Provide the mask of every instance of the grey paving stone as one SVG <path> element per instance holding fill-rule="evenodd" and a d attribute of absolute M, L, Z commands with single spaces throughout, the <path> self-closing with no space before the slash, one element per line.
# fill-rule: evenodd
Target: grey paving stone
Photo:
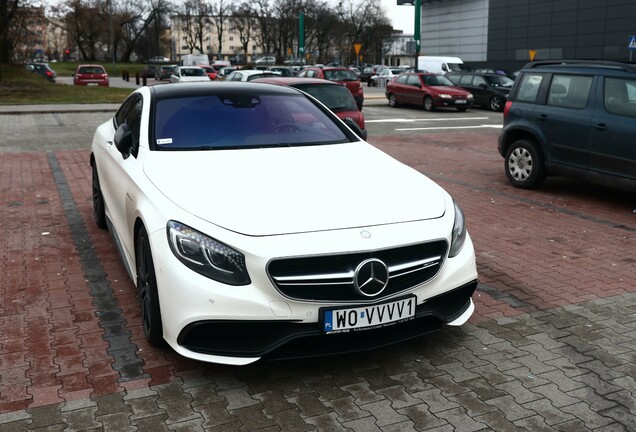
<path fill-rule="evenodd" d="M 98 409 L 95 416 L 103 416 L 115 413 L 125 412 L 128 413 L 132 413 L 130 406 L 126 405 L 124 399 L 124 395 L 120 393 L 114 393 L 114 394 L 98 396 L 94 398 L 94 402 Z"/>
<path fill-rule="evenodd" d="M 351 394 L 354 398 L 354 402 L 359 406 L 373 402 L 374 402 L 386 399 L 383 395 L 371 390 L 371 385 L 365 381 L 351 385 L 343 386 L 342 390 L 346 391 Z M 398 381 L 392 380 L 393 383 Z"/>
<path fill-rule="evenodd" d="M 449 425 L 447 421 L 441 419 L 429 411 L 427 404 L 420 404 L 399 409 L 398 412 L 408 417 L 413 422 L 416 429 L 419 430 L 424 430 Z"/>
<path fill-rule="evenodd" d="M 548 425 L 552 426 L 570 421 L 574 419 L 573 415 L 565 412 L 555 407 L 548 398 L 543 398 L 541 399 L 523 404 L 526 409 L 532 410 L 542 417 Z"/>
<path fill-rule="evenodd" d="M 99 429 L 103 427 L 102 423 L 95 420 L 95 414 L 97 410 L 97 407 L 88 407 L 62 413 L 62 417 L 67 425 L 67 429 L 73 431 L 86 431 Z"/>
<path fill-rule="evenodd" d="M 607 381 L 602 380 L 596 373 L 591 372 L 583 375 L 572 377 L 573 380 L 583 383 L 588 387 L 592 388 L 600 395 L 604 395 L 609 393 L 613 393 L 621 390 L 621 387 L 614 385 Z"/>
<path fill-rule="evenodd" d="M 206 428 L 213 428 L 234 423 L 240 423 L 239 419 L 228 412 L 226 408 L 227 402 L 222 401 L 220 402 L 215 402 L 202 405 L 198 405 L 193 408 L 195 411 L 200 413 L 204 420 L 203 427 Z"/>
<path fill-rule="evenodd" d="M 406 391 L 405 387 L 401 385 L 391 387 L 377 390 L 378 393 L 386 397 L 387 400 L 391 402 L 391 406 L 396 410 L 404 407 L 418 404 L 423 402 L 421 400 L 413 397 Z"/>
<path fill-rule="evenodd" d="M 523 432 L 529 432 L 524 426 L 519 426 L 509 421 L 507 417 L 501 412 L 494 412 L 478 416 L 475 420 L 479 421 L 483 425 L 495 431 L 499 431 L 514 432 L 518 431 Z"/>
<path fill-rule="evenodd" d="M 619 404 L 615 400 L 609 399 L 608 400 L 607 396 L 603 397 L 599 396 L 592 388 L 586 387 L 568 392 L 568 396 L 569 395 L 583 401 L 591 407 L 591 409 L 597 412 L 611 408 Z"/>
<path fill-rule="evenodd" d="M 442 391 L 443 395 L 447 397 L 463 393 L 469 390 L 458 384 L 448 375 L 442 375 L 435 377 L 429 378 L 427 381 Z"/>
<path fill-rule="evenodd" d="M 481 399 L 475 392 L 469 392 L 458 395 L 449 397 L 449 401 L 450 400 L 457 403 L 464 408 L 471 417 L 473 417 L 491 412 L 497 411 L 498 408 L 484 403 Z"/>
<path fill-rule="evenodd" d="M 459 362 L 454 362 L 443 365 L 438 366 L 446 372 L 451 375 L 454 382 L 460 383 L 467 380 L 474 379 L 478 377 L 478 375 L 472 372 L 465 367 L 463 363 Z"/>
<path fill-rule="evenodd" d="M 198 418 L 187 421 L 177 423 L 169 424 L 168 427 L 169 430 L 177 432 L 198 432 L 203 430 L 202 424 L 203 422 L 202 418 Z"/>
<path fill-rule="evenodd" d="M 401 383 L 405 388 L 408 393 L 412 393 L 425 390 L 430 389 L 434 387 L 432 384 L 424 382 L 414 371 L 411 371 L 403 374 L 394 375 L 393 378 Z"/>
<path fill-rule="evenodd" d="M 166 424 L 167 414 L 161 414 L 157 415 L 140 418 L 132 419 L 131 424 L 136 427 L 140 431 L 165 432 L 169 431 L 169 430 Z"/>
<path fill-rule="evenodd" d="M 587 403 L 580 402 L 575 404 L 561 407 L 563 411 L 571 414 L 578 419 L 584 422 L 586 428 L 591 429 L 595 429 L 612 423 L 613 422 L 610 418 L 600 415 L 593 411 Z"/>
<path fill-rule="evenodd" d="M 616 402 L 624 407 L 636 417 L 636 397 L 634 397 L 634 393 L 631 393 L 623 390 L 617 392 L 604 395 L 604 397 L 608 399 Z"/>
<path fill-rule="evenodd" d="M 268 415 L 282 431 L 299 432 L 315 430 L 314 426 L 305 422 L 300 416 L 300 411 L 296 408 L 295 408 L 284 411 L 277 411 Z"/>
<path fill-rule="evenodd" d="M 302 418 L 310 418 L 333 412 L 333 409 L 324 405 L 320 400 L 317 393 L 311 393 L 289 398 L 289 402 L 295 404 L 300 410 L 300 414 Z"/>
<path fill-rule="evenodd" d="M 332 431 L 334 432 L 347 431 L 351 430 L 346 428 L 337 420 L 338 415 L 334 412 L 330 412 L 328 413 L 322 414 L 306 418 L 304 422 L 314 425 L 315 428 L 320 431 Z"/>
<path fill-rule="evenodd" d="M 472 379 L 462 382 L 462 385 L 470 389 L 483 401 L 503 396 L 505 395 L 505 392 L 494 387 L 483 377 Z"/>
<path fill-rule="evenodd" d="M 148 396 L 140 398 L 130 399 L 125 402 L 132 410 L 133 413 L 130 420 L 134 420 L 141 419 L 147 417 L 155 417 L 159 415 L 167 415 L 163 409 L 159 408 L 157 402 L 158 396 Z"/>
<path fill-rule="evenodd" d="M 312 387 L 320 394 L 320 399 L 326 401 L 343 398 L 349 396 L 350 394 L 341 388 L 338 383 L 334 378 L 318 381 L 312 384 Z"/>
<path fill-rule="evenodd" d="M 380 401 L 366 404 L 360 407 L 371 413 L 376 419 L 375 424 L 379 427 L 402 422 L 407 421 L 409 418 L 400 414 L 391 406 L 391 401 L 387 400 Z"/>
<path fill-rule="evenodd" d="M 92 407 L 96 407 L 97 403 L 89 398 L 85 398 L 77 400 L 69 401 L 62 404 L 59 408 L 61 412 L 65 412 L 72 411 L 79 409 Z M 121 396 L 117 396 L 115 397 L 121 400 Z"/>
<path fill-rule="evenodd" d="M 624 430 L 632 432 L 636 430 L 636 415 L 628 411 L 625 407 L 621 406 L 614 407 L 597 413 L 605 418 L 610 418 L 616 422 L 607 425 L 606 427 L 611 430 Z"/>
<path fill-rule="evenodd" d="M 165 422 L 169 425 L 194 420 L 203 420 L 201 416 L 198 412 L 195 412 L 189 402 L 190 398 L 183 398 L 176 399 L 171 399 L 165 402 L 158 402 L 158 407 L 163 410 L 169 415 Z"/>
<path fill-rule="evenodd" d="M 99 421 L 103 424 L 103 428 L 104 432 L 136 431 L 138 429 L 132 425 L 131 422 L 130 416 L 125 414 L 124 412 L 116 412 L 98 417 Z"/>
<path fill-rule="evenodd" d="M 11 421 L 7 421 L 6 418 L 0 418 L 0 432 L 9 432 L 24 431 L 28 430 L 29 426 L 29 421 L 26 419 Z M 64 427 L 64 425 L 60 425 L 58 426 Z"/>
<path fill-rule="evenodd" d="M 264 414 L 268 414 L 295 409 L 297 408 L 296 406 L 286 399 L 285 399 L 280 391 L 269 391 L 264 393 L 254 394 L 252 397 L 260 401 L 263 407 Z"/>
<path fill-rule="evenodd" d="M 457 430 L 468 432 L 484 430 L 489 426 L 479 420 L 474 419 L 467 415 L 466 410 L 461 407 L 458 407 L 437 413 L 436 415 L 450 424 Z"/>
<path fill-rule="evenodd" d="M 370 413 L 360 408 L 354 402 L 354 398 L 351 396 L 346 397 L 330 401 L 325 401 L 324 403 L 335 410 L 338 414 L 337 418 L 339 422 L 344 423 L 354 420 L 370 416 Z"/>
<path fill-rule="evenodd" d="M 508 421 L 513 422 L 517 420 L 534 416 L 536 413 L 532 410 L 526 409 L 521 405 L 515 402 L 512 396 L 507 395 L 502 397 L 491 399 L 485 402 L 485 403 L 493 406 L 499 408 L 504 415 Z"/>
<path fill-rule="evenodd" d="M 247 387 L 235 387 L 230 389 L 216 392 L 226 399 L 228 403 L 227 409 L 231 411 L 251 406 L 258 405 L 259 401 L 251 397 L 247 391 Z"/>
<path fill-rule="evenodd" d="M 553 432 L 554 430 L 552 427 L 545 423 L 544 418 L 539 415 L 534 416 L 518 420 L 512 423 L 517 427 L 524 428 L 531 432 Z"/>
<path fill-rule="evenodd" d="M 47 427 L 58 424 L 66 425 L 66 423 L 62 416 L 59 403 L 44 406 L 31 409 L 28 410 L 28 416 L 32 418 L 29 427 L 34 429 Z M 22 413 L 27 414 L 27 410 Z M 26 417 L 21 416 L 22 418 Z"/>
<path fill-rule="evenodd" d="M 216 393 L 213 387 L 204 383 L 203 385 L 184 388 L 184 392 L 188 393 L 192 399 L 191 403 L 193 407 L 206 404 L 217 402 L 226 401 L 223 397 Z"/>
<path fill-rule="evenodd" d="M 441 390 L 437 388 L 432 389 L 423 391 L 415 393 L 411 396 L 423 400 L 428 407 L 429 411 L 434 414 L 450 409 L 459 407 L 459 404 L 453 402 L 442 394 Z"/>
<path fill-rule="evenodd" d="M 381 432 L 381 429 L 377 426 L 375 422 L 375 418 L 371 416 L 349 421 L 342 424 L 349 429 L 355 432 Z"/>
<path fill-rule="evenodd" d="M 272 426 L 276 426 L 275 422 L 266 416 L 262 411 L 262 406 L 259 404 L 238 408 L 229 412 L 243 424 L 242 428 L 245 428 L 255 430 L 267 428 Z"/>
<path fill-rule="evenodd" d="M 585 384 L 575 380 L 571 379 L 565 375 L 562 371 L 556 369 L 551 371 L 540 374 L 539 375 L 540 378 L 547 380 L 557 385 L 558 389 L 563 392 L 568 392 L 585 387 Z"/>
<path fill-rule="evenodd" d="M 543 396 L 539 394 L 535 393 L 531 391 L 523 385 L 520 381 L 515 379 L 501 384 L 496 385 L 496 387 L 506 392 L 514 398 L 515 402 L 519 404 L 523 404 L 543 398 Z"/>
<path fill-rule="evenodd" d="M 382 432 L 410 432 L 410 431 L 414 432 L 418 431 L 416 430 L 412 421 L 409 420 L 404 422 L 390 425 L 384 426 L 380 428 Z"/>

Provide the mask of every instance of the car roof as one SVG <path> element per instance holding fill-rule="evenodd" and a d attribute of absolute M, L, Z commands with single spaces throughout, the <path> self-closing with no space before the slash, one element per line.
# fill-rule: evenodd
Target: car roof
<path fill-rule="evenodd" d="M 251 81 L 253 83 L 266 83 L 280 85 L 288 85 L 290 86 L 302 84 L 306 84 L 329 85 L 343 87 L 342 85 L 332 81 L 316 78 L 309 78 L 287 77 L 268 77 L 266 78 L 261 78 Z"/>
<path fill-rule="evenodd" d="M 541 70 L 556 70 L 563 71 L 564 69 L 581 71 L 596 73 L 602 69 L 609 71 L 636 73 L 636 65 L 610 61 L 586 60 L 546 60 L 527 63 L 523 68 L 522 71 L 543 69 Z"/>
<path fill-rule="evenodd" d="M 254 95 L 255 93 L 261 95 L 286 95 L 291 96 L 300 94 L 298 91 L 290 87 L 261 84 L 252 82 L 248 83 L 244 82 L 218 82 L 211 81 L 207 82 L 180 83 L 173 85 L 158 85 L 149 87 L 153 94 L 156 100 L 169 99 L 180 97 L 184 97 L 224 95 L 232 96 L 241 95 Z"/>

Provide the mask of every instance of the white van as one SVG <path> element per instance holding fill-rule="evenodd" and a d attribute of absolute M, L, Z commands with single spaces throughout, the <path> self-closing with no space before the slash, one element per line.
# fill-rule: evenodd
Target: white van
<path fill-rule="evenodd" d="M 432 73 L 444 74 L 448 72 L 454 72 L 462 70 L 463 61 L 459 57 L 437 56 L 418 56 L 418 71 L 424 71 Z"/>
<path fill-rule="evenodd" d="M 187 54 L 182 57 L 182 66 L 192 66 L 205 65 L 209 65 L 209 58 L 207 54 Z"/>

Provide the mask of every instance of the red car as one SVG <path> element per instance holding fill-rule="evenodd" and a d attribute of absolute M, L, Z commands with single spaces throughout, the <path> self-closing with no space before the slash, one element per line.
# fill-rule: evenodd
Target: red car
<path fill-rule="evenodd" d="M 107 73 L 103 66 L 99 65 L 86 64 L 82 65 L 78 65 L 73 75 L 75 85 L 90 85 L 109 86 L 109 78 Z"/>
<path fill-rule="evenodd" d="M 401 104 L 418 105 L 422 105 L 426 111 L 430 111 L 440 108 L 455 108 L 459 111 L 466 111 L 473 103 L 474 98 L 471 93 L 461 88 L 454 85 L 449 79 L 442 75 L 427 73 L 405 73 L 399 75 L 394 79 L 387 83 L 385 93 L 391 107 L 396 107 Z"/>
<path fill-rule="evenodd" d="M 360 79 L 353 70 L 343 67 L 307 67 L 299 73 L 298 77 L 317 78 L 333 81 L 346 86 L 349 90 L 355 99 L 359 110 L 361 111 L 363 106 L 364 98 L 363 90 Z"/>
<path fill-rule="evenodd" d="M 301 90 L 309 94 L 317 99 L 344 121 L 346 118 L 350 118 L 358 125 L 361 130 L 362 134 L 361 138 L 366 140 L 367 133 L 363 114 L 359 110 L 355 100 L 351 94 L 345 87 L 334 82 L 322 79 L 290 77 L 262 78 L 253 80 L 252 82 L 273 84 L 293 87 Z"/>
<path fill-rule="evenodd" d="M 209 65 L 198 65 L 198 67 L 202 68 L 211 80 L 215 80 L 217 75 L 217 70 L 213 67 Z"/>

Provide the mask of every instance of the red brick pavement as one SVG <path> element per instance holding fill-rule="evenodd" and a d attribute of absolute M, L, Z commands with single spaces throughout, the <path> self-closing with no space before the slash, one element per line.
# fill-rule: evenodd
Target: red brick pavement
<path fill-rule="evenodd" d="M 196 376 L 199 370 L 208 366 L 182 358 L 170 350 L 153 348 L 143 340 L 135 291 L 107 232 L 98 229 L 93 222 L 88 151 L 56 151 L 55 156 L 64 175 L 119 306 L 148 377 L 126 382 L 112 366 L 114 359 L 108 352 L 103 330 L 100 326 L 46 154 L 40 153 L 3 154 L 0 158 L 0 218 L 3 222 L 0 268 L 0 413 L 135 389 L 168 382 L 177 377 Z M 605 189 L 583 186 L 578 182 L 567 180 L 549 180 L 540 191 L 517 190 L 508 185 L 502 170 L 502 161 L 496 152 L 496 134 L 466 132 L 394 138 L 374 137 L 370 140 L 380 148 L 432 177 L 446 188 L 462 205 L 475 246 L 482 289 L 475 294 L 476 311 L 475 322 L 634 291 L 636 236 L 635 196 Z"/>

